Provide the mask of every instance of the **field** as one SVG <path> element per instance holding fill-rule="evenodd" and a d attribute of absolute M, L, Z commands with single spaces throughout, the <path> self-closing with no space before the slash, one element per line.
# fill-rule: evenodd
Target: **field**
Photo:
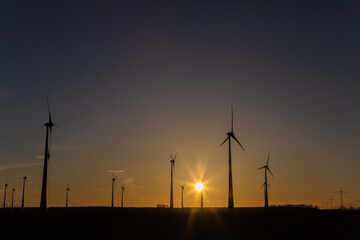
<path fill-rule="evenodd" d="M 8 239 L 66 239 L 204 239 L 360 239 L 360 210 L 320 210 L 312 208 L 238 208 L 231 211 L 221 208 L 212 208 L 198 209 L 194 208 L 176 209 L 136 208 L 102 208 L 84 207 L 82 208 L 49 208 L 47 214 L 40 214 L 37 209 L 8 209 L 0 211 L 0 233 Z"/>

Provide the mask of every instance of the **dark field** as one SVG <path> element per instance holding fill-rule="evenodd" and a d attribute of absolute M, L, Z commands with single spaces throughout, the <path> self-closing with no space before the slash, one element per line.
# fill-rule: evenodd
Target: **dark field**
<path fill-rule="evenodd" d="M 19 209 L 0 211 L 0 233 L 1 239 L 137 239 L 360 239 L 360 211 L 350 210 L 319 210 L 311 208 L 271 208 L 267 209 L 257 208 L 241 208 L 230 211 L 220 208 L 192 209 L 178 209 L 134 208 L 85 208 L 50 208 L 47 214 L 39 214 L 37 209 L 27 209 L 23 212 Z"/>

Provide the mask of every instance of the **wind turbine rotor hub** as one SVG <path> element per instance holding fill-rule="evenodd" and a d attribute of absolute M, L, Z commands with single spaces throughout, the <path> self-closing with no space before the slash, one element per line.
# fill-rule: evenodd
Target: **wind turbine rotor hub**
<path fill-rule="evenodd" d="M 50 127 L 50 128 L 54 126 L 53 122 L 48 122 L 44 124 L 44 126 L 49 127 Z"/>

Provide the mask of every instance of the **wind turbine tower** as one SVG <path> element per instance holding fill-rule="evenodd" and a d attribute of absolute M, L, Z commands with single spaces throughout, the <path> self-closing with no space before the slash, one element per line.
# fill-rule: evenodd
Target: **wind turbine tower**
<path fill-rule="evenodd" d="M 203 188 L 201 191 L 201 208 L 203 208 Z M 202 185 L 204 181 L 206 176 L 206 172 L 203 178 L 200 178 L 200 181 Z"/>
<path fill-rule="evenodd" d="M 112 182 L 112 195 L 111 206 L 113 209 L 114 205 L 114 189 L 115 181 L 117 177 L 114 177 L 113 175 Z"/>
<path fill-rule="evenodd" d="M 24 206 L 25 196 L 25 186 L 27 177 L 25 175 L 23 178 L 23 184 L 22 199 L 22 210 L 24 210 Z"/>
<path fill-rule="evenodd" d="M 175 174 L 175 161 L 177 154 L 177 152 L 174 157 L 170 154 L 171 160 L 170 159 L 171 167 L 171 179 L 170 196 L 170 207 L 172 210 L 173 206 L 173 177 Z"/>
<path fill-rule="evenodd" d="M 43 172 L 42 185 L 41 196 L 40 209 L 44 212 L 48 211 L 47 210 L 47 175 L 48 161 L 50 157 L 50 145 L 52 132 L 52 128 L 53 126 L 57 126 L 52 122 L 50 108 L 49 103 L 47 98 L 47 102 L 49 119 L 47 123 L 44 124 L 46 128 L 45 150 L 44 155 L 44 165 Z"/>
<path fill-rule="evenodd" d="M 267 177 L 267 171 L 269 171 L 269 173 L 273 176 L 272 172 L 271 171 L 268 166 L 270 157 L 270 154 L 268 154 L 268 157 L 267 164 L 260 168 L 258 168 L 258 170 L 263 169 L 265 170 L 265 180 L 263 185 L 264 189 L 265 204 L 264 206 L 265 208 L 269 207 L 268 200 L 268 186 L 271 186 L 268 184 Z"/>
<path fill-rule="evenodd" d="M 345 193 L 349 193 L 347 191 L 343 191 L 341 187 L 340 186 L 340 191 L 333 192 L 339 194 L 340 196 L 340 208 L 343 209 L 344 208 L 343 199 L 343 194 Z"/>
<path fill-rule="evenodd" d="M 6 206 L 6 196 L 8 185 L 8 183 L 5 184 L 4 195 L 4 200 L 3 207 L 5 210 Z"/>
<path fill-rule="evenodd" d="M 233 130 L 233 108 L 231 105 L 231 131 L 227 133 L 227 137 L 220 146 L 221 147 L 227 140 L 229 143 L 229 182 L 228 201 L 228 207 L 229 209 L 233 209 L 234 208 L 233 189 L 232 175 L 231 148 L 231 138 L 232 138 L 239 144 L 241 148 L 245 151 L 245 150 L 241 144 L 235 136 Z"/>
<path fill-rule="evenodd" d="M 12 198 L 11 205 L 11 209 L 13 209 L 14 198 L 15 188 L 13 188 L 12 191 Z"/>
<path fill-rule="evenodd" d="M 68 208 L 68 195 L 70 194 L 68 194 L 70 190 L 68 185 L 67 184 L 66 193 L 66 208 Z"/>
<path fill-rule="evenodd" d="M 181 189 L 182 189 L 181 202 L 181 206 L 183 209 L 183 199 L 184 191 L 185 183 L 182 185 L 180 185 Z"/>
<path fill-rule="evenodd" d="M 121 186 L 122 191 L 121 202 L 121 208 L 123 208 L 123 200 L 124 194 L 125 184 Z"/>

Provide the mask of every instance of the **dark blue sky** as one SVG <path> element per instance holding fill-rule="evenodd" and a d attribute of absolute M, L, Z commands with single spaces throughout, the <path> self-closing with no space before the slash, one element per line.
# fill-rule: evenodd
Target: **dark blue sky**
<path fill-rule="evenodd" d="M 234 105 L 239 137 L 250 155 L 241 158 L 258 159 L 270 152 L 277 152 L 284 173 L 289 158 L 300 158 L 297 162 L 302 168 L 297 180 L 309 175 L 318 179 L 334 178 L 334 182 L 323 195 L 342 184 L 351 188 L 352 182 L 360 180 L 356 175 L 344 181 L 344 175 L 351 176 L 352 165 L 359 167 L 360 105 L 360 3 L 352 1 L 278 1 L 275 5 L 267 1 L 167 1 L 0 1 L 0 71 L 1 147 L 0 160 L 3 164 L 31 162 L 35 155 L 41 155 L 44 131 L 41 125 L 46 119 L 45 95 L 49 95 L 55 122 L 60 126 L 55 131 L 54 144 L 60 146 L 58 156 L 83 163 L 85 158 L 93 158 L 93 174 L 97 169 L 98 156 L 106 156 L 102 163 L 110 168 L 115 159 L 143 158 L 142 154 L 166 161 L 169 152 L 185 150 L 196 155 L 196 148 L 202 138 L 213 138 L 202 145 L 214 147 L 216 154 L 208 150 L 209 159 L 208 168 L 225 162 L 226 152 L 215 148 L 228 129 L 230 103 Z M 131 174 L 140 181 L 147 181 L 138 176 L 143 174 L 132 160 L 123 160 L 119 166 L 134 170 Z M 307 172 L 309 164 L 315 164 L 315 168 L 324 172 L 320 177 L 314 172 Z M 2 171 L 0 181 L 16 173 Z M 325 171 L 322 167 L 328 161 L 334 164 Z M 185 146 L 189 139 L 195 141 L 189 148 Z M 344 168 L 343 174 L 333 175 L 340 168 Z M 84 150 L 74 155 L 72 148 Z M 292 200 L 283 196 L 279 202 Z M 126 144 L 122 152 L 119 143 Z M 322 201 L 320 197 L 308 201 Z M 141 160 L 150 165 L 151 160 Z M 73 175 L 80 175 L 75 169 Z M 134 152 L 140 155 L 134 158 Z"/>

